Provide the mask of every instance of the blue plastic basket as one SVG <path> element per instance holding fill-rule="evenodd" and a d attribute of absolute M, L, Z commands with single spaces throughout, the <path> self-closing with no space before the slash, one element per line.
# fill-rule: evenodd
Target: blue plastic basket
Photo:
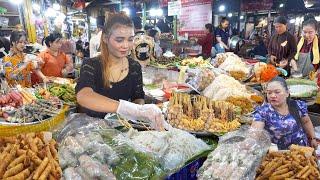
<path fill-rule="evenodd" d="M 190 163 L 182 168 L 177 172 L 167 177 L 166 180 L 197 180 L 197 172 L 199 169 L 203 164 L 207 158 L 208 157 L 202 157 Z"/>

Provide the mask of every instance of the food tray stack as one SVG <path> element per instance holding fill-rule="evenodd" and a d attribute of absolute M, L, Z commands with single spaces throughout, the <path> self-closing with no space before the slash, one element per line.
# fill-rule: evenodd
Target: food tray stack
<path fill-rule="evenodd" d="M 6 123 L 0 124 L 0 137 L 7 136 L 12 136 L 24 133 L 36 132 L 47 131 L 55 127 L 63 122 L 65 118 L 65 116 L 69 108 L 69 106 L 64 106 L 56 116 L 49 118 L 45 120 L 31 123 Z"/>

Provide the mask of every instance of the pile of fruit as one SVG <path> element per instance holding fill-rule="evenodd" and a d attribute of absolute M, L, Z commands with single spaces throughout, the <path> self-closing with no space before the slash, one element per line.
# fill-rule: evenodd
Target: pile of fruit
<path fill-rule="evenodd" d="M 237 129 L 241 125 L 236 118 L 236 114 L 234 110 L 234 106 L 230 103 L 223 101 L 213 101 L 209 99 L 202 96 L 191 96 L 188 94 L 178 93 L 174 93 L 170 100 L 168 108 L 168 122 L 173 126 L 182 129 L 192 131 L 222 132 L 226 132 L 231 131 Z"/>

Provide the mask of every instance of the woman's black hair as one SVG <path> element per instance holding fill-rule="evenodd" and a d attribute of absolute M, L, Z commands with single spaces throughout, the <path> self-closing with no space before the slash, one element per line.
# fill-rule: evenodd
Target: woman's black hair
<path fill-rule="evenodd" d="M 26 37 L 26 33 L 23 31 L 13 31 L 10 36 L 10 43 L 12 46 L 14 42 L 18 42 L 19 41 L 21 37 Z"/>
<path fill-rule="evenodd" d="M 229 23 L 229 19 L 226 17 L 222 17 L 220 21 L 220 25 L 225 22 L 228 21 Z"/>
<path fill-rule="evenodd" d="M 304 16 L 304 20 L 302 24 L 302 27 L 307 26 L 311 26 L 315 29 L 316 33 L 318 30 L 318 26 L 319 26 L 317 21 L 313 15 L 309 14 L 308 14 Z"/>
<path fill-rule="evenodd" d="M 7 53 L 9 53 L 10 47 L 10 42 L 7 38 L 3 37 L 0 37 L 0 49 L 3 48 L 5 49 L 3 50 Z M 3 58 L 5 56 L 1 51 L 0 54 L 0 58 Z"/>
<path fill-rule="evenodd" d="M 301 118 L 299 112 L 298 106 L 296 101 L 290 98 L 290 94 L 289 97 L 287 99 L 287 103 L 290 115 L 294 116 L 293 117 L 296 121 L 298 125 L 302 125 L 301 120 Z M 276 82 L 280 83 L 281 86 L 288 92 L 289 92 L 289 89 L 287 84 L 284 78 L 277 76 L 268 82 L 269 85 L 272 82 Z"/>
<path fill-rule="evenodd" d="M 52 33 L 48 36 L 45 38 L 45 43 L 47 47 L 50 47 L 50 43 L 52 43 L 58 39 L 61 39 L 62 38 L 62 34 L 57 32 L 53 32 L 55 33 Z"/>
<path fill-rule="evenodd" d="M 155 38 L 155 37 L 158 32 L 156 29 L 151 29 L 148 31 L 148 35 L 151 37 Z"/>
<path fill-rule="evenodd" d="M 209 24 L 205 24 L 205 28 L 209 30 L 210 34 L 211 33 L 213 32 L 213 28 L 212 24 L 208 23 Z"/>

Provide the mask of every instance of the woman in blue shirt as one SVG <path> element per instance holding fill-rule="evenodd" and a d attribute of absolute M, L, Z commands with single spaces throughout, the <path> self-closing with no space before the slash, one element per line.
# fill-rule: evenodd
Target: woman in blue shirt
<path fill-rule="evenodd" d="M 225 17 L 223 17 L 220 22 L 220 23 L 219 27 L 215 30 L 215 34 L 217 42 L 216 46 L 215 44 L 215 48 L 217 52 L 218 53 L 224 53 L 226 49 L 227 51 L 229 48 L 229 43 L 230 37 L 228 29 L 229 25 L 229 20 Z"/>
<path fill-rule="evenodd" d="M 279 149 L 287 149 L 291 144 L 295 144 L 305 146 L 317 147 L 317 143 L 315 138 L 315 134 L 313 125 L 308 114 L 307 106 L 305 102 L 292 100 L 290 99 L 287 85 L 284 79 L 280 77 L 276 77 L 268 83 L 266 90 L 267 98 L 267 102 L 260 107 L 255 110 L 254 115 L 254 120 L 252 124 L 252 128 L 265 129 L 270 133 L 271 137 L 271 141 L 275 144 L 277 144 Z"/>

